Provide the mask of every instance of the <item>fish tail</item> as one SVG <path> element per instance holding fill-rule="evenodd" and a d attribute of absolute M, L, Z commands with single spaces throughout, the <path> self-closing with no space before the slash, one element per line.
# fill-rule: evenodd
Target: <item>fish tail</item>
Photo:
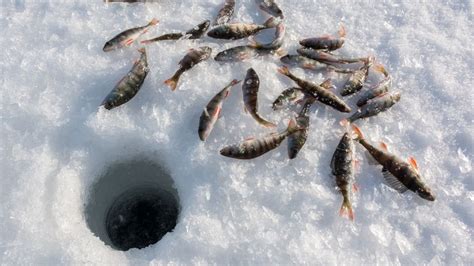
<path fill-rule="evenodd" d="M 341 23 L 338 33 L 338 35 L 342 38 L 344 38 L 346 35 L 346 31 L 344 25 Z"/>
<path fill-rule="evenodd" d="M 355 134 L 356 134 L 356 138 L 357 140 L 361 140 L 364 139 L 363 133 L 362 132 L 359 127 L 355 126 L 357 125 L 352 124 L 352 128 Z"/>
<path fill-rule="evenodd" d="M 272 28 L 277 26 L 281 21 L 281 20 L 274 17 L 269 18 L 267 21 L 265 21 L 263 25 L 267 28 Z"/>
<path fill-rule="evenodd" d="M 171 78 L 164 81 L 164 83 L 170 87 L 172 91 L 175 91 L 177 86 L 178 81 L 182 72 L 178 70 Z"/>
<path fill-rule="evenodd" d="M 376 64 L 374 67 L 375 70 L 383 74 L 384 74 L 385 77 L 389 77 L 389 73 L 386 71 L 385 67 L 381 64 Z"/>
<path fill-rule="evenodd" d="M 348 197 L 344 195 L 343 201 L 338 215 L 343 216 L 346 211 L 347 211 L 348 216 L 352 222 L 354 219 L 354 215 L 351 202 L 350 201 Z"/>
<path fill-rule="evenodd" d="M 143 54 L 144 53 L 146 53 L 146 51 L 145 47 L 140 47 L 138 50 L 137 48 L 138 52 L 139 52 Z"/>
<path fill-rule="evenodd" d="M 289 136 L 290 135 L 295 132 L 301 130 L 301 128 L 299 127 L 295 118 L 291 118 L 288 124 L 287 131 Z"/>
<path fill-rule="evenodd" d="M 154 18 L 149 22 L 148 26 L 152 26 L 158 24 L 159 22 L 159 20 L 155 18 Z"/>
<path fill-rule="evenodd" d="M 279 68 L 278 67 L 278 72 L 286 76 L 289 76 L 290 74 L 289 70 L 287 66 L 283 66 Z"/>

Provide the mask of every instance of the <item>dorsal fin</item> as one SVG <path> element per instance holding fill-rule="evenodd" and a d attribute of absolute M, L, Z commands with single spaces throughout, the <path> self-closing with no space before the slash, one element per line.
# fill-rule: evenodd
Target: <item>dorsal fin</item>
<path fill-rule="evenodd" d="M 328 90 L 330 90 L 332 87 L 332 82 L 330 78 L 326 79 L 322 84 L 321 82 L 320 86 Z"/>
<path fill-rule="evenodd" d="M 400 193 L 403 193 L 407 191 L 409 189 L 404 185 L 394 176 L 386 169 L 384 169 L 386 168 L 382 169 L 382 173 L 387 185 L 396 190 Z"/>
<path fill-rule="evenodd" d="M 380 148 L 384 150 L 386 152 L 388 152 L 388 148 L 387 144 L 382 141 L 381 143 L 380 141 Z"/>
<path fill-rule="evenodd" d="M 414 157 L 409 157 L 408 160 L 409 164 L 416 170 L 418 171 L 418 166 L 416 161 Z"/>

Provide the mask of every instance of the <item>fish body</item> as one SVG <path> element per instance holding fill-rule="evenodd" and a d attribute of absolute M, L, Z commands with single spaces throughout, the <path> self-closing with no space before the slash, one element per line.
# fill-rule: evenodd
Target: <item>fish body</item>
<path fill-rule="evenodd" d="M 347 119 L 351 123 L 359 119 L 371 117 L 376 115 L 387 110 L 400 100 L 401 95 L 398 91 L 394 93 L 386 93 L 379 96 L 370 100 L 364 105 L 360 109 Z"/>
<path fill-rule="evenodd" d="M 334 153 L 331 161 L 331 165 L 332 173 L 335 177 L 336 181 L 336 184 L 340 190 L 343 196 L 343 202 L 341 206 L 340 213 L 342 215 L 346 209 L 350 219 L 353 221 L 354 217 L 350 200 L 350 189 L 354 182 L 354 170 L 355 158 L 354 149 L 355 151 L 353 140 L 350 133 L 346 132 L 341 139 Z"/>
<path fill-rule="evenodd" d="M 272 106 L 273 110 L 278 110 L 282 109 L 285 104 L 292 101 L 296 100 L 296 99 L 301 91 L 302 90 L 298 87 L 293 87 L 291 88 L 285 89 L 277 98 L 273 103 Z"/>
<path fill-rule="evenodd" d="M 325 63 L 314 60 L 300 55 L 292 55 L 288 54 L 280 58 L 281 62 L 287 65 L 315 71 L 331 70 L 340 73 L 352 73 L 353 71 L 351 70 L 343 69 L 339 67 L 332 63 L 326 62 Z"/>
<path fill-rule="evenodd" d="M 211 99 L 204 109 L 203 113 L 201 115 L 199 125 L 198 134 L 201 140 L 205 141 L 211 132 L 215 124 L 219 118 L 220 113 L 222 109 L 223 102 L 228 96 L 232 87 L 240 82 L 240 81 L 234 79 L 231 83 L 230 83 Z"/>
<path fill-rule="evenodd" d="M 226 39 L 233 40 L 245 38 L 255 34 L 260 31 L 264 29 L 275 27 L 277 22 L 274 18 L 269 18 L 263 25 L 242 23 L 234 23 L 218 25 L 212 28 L 207 34 L 209 37 L 219 39 Z"/>
<path fill-rule="evenodd" d="M 146 44 L 159 41 L 165 40 L 169 40 L 190 39 L 199 39 L 207 30 L 209 28 L 210 22 L 209 20 L 205 20 L 191 29 L 183 33 L 182 32 L 178 33 L 172 33 L 166 34 L 147 40 L 140 42 Z"/>
<path fill-rule="evenodd" d="M 125 46 L 129 46 L 138 38 L 143 34 L 147 32 L 149 28 L 155 25 L 159 22 L 158 20 L 154 18 L 147 25 L 140 27 L 129 29 L 120 33 L 114 37 L 110 40 L 106 42 L 103 48 L 103 51 L 106 52 L 121 48 Z"/>
<path fill-rule="evenodd" d="M 245 45 L 243 46 L 238 46 L 227 49 L 218 53 L 214 58 L 215 61 L 222 62 L 233 62 L 244 61 L 249 59 L 267 55 L 272 54 L 277 51 L 273 49 L 257 48 L 249 45 Z"/>
<path fill-rule="evenodd" d="M 275 34 L 275 36 L 272 42 L 265 44 L 257 42 L 254 38 L 250 37 L 251 42 L 253 43 L 250 45 L 256 48 L 271 49 L 276 49 L 280 48 L 283 44 L 284 39 L 286 31 L 283 23 L 279 23 L 276 27 Z"/>
<path fill-rule="evenodd" d="M 364 65 L 358 70 L 357 70 L 351 75 L 349 77 L 341 92 L 341 96 L 346 96 L 357 92 L 361 90 L 368 77 L 369 71 L 369 69 L 373 62 L 373 57 L 369 57 Z"/>
<path fill-rule="evenodd" d="M 355 59 L 347 58 L 340 58 L 330 53 L 325 52 L 312 49 L 308 48 L 298 48 L 296 52 L 302 56 L 324 63 L 329 64 L 348 64 L 357 63 L 366 60 L 366 58 L 353 58 Z"/>
<path fill-rule="evenodd" d="M 391 76 L 388 76 L 380 82 L 374 86 L 375 87 L 370 88 L 361 95 L 357 102 L 357 106 L 361 107 L 361 106 L 365 105 L 368 101 L 376 97 L 385 93 L 390 89 L 392 85 L 392 81 Z"/>
<path fill-rule="evenodd" d="M 345 28 L 341 25 L 339 32 L 339 36 L 338 37 L 326 35 L 328 36 L 326 36 L 311 38 L 304 39 L 299 42 L 302 46 L 318 50 L 323 50 L 332 51 L 340 48 L 343 46 L 345 39 Z"/>
<path fill-rule="evenodd" d="M 260 156 L 278 147 L 285 138 L 289 135 L 293 133 L 298 130 L 295 120 L 291 120 L 289 124 L 288 129 L 283 132 L 279 133 L 272 133 L 263 137 L 258 139 L 254 138 L 248 139 L 241 143 L 236 145 L 232 145 L 225 147 L 221 149 L 220 154 L 227 157 L 238 159 L 252 159 Z"/>
<path fill-rule="evenodd" d="M 289 159 L 294 159 L 304 145 L 307 139 L 308 134 L 309 120 L 308 112 L 312 104 L 313 104 L 316 98 L 307 98 L 302 108 L 299 113 L 300 114 L 296 117 L 296 121 L 297 127 L 301 129 L 288 136 L 288 153 Z"/>
<path fill-rule="evenodd" d="M 266 12 L 272 16 L 277 17 L 282 19 L 284 18 L 282 10 L 281 10 L 275 2 L 274 0 L 256 0 L 256 2 L 261 10 L 265 11 Z"/>
<path fill-rule="evenodd" d="M 225 24 L 229 22 L 231 18 L 234 13 L 235 4 L 235 0 L 226 0 L 224 5 L 220 11 L 219 12 L 213 24 L 214 25 L 218 25 Z"/>
<path fill-rule="evenodd" d="M 276 127 L 276 125 L 266 120 L 259 115 L 258 110 L 258 93 L 260 82 L 259 78 L 257 74 L 253 68 L 249 68 L 246 75 L 245 79 L 242 85 L 243 99 L 246 111 L 249 112 L 252 117 L 260 124 L 266 127 Z"/>
<path fill-rule="evenodd" d="M 403 193 L 407 190 L 411 190 L 417 194 L 422 198 L 430 201 L 434 201 L 435 197 L 430 188 L 424 183 L 422 178 L 419 173 L 417 164 L 415 158 L 409 158 L 408 162 L 407 162 L 388 152 L 385 144 L 382 145 L 383 148 L 378 148 L 372 145 L 365 140 L 363 135 L 359 128 L 354 125 L 352 127 L 358 136 L 357 141 L 363 146 L 364 146 L 369 153 L 379 164 L 383 166 L 382 173 L 389 186 L 397 190 L 398 192 Z"/>
<path fill-rule="evenodd" d="M 164 82 L 174 91 L 176 89 L 180 76 L 186 71 L 190 69 L 195 65 L 209 58 L 211 54 L 212 50 L 210 47 L 205 46 L 195 49 L 191 49 L 178 64 L 179 68 L 171 78 Z"/>
<path fill-rule="evenodd" d="M 351 108 L 341 99 L 330 90 L 324 87 L 319 85 L 312 82 L 306 81 L 294 75 L 290 72 L 286 66 L 285 66 L 278 69 L 279 72 L 293 80 L 298 86 L 321 102 L 332 107 L 337 110 L 343 112 L 351 112 Z"/>
<path fill-rule="evenodd" d="M 121 79 L 110 93 L 106 97 L 102 103 L 102 105 L 108 110 L 112 109 L 121 105 L 127 102 L 133 98 L 137 94 L 141 87 L 149 71 L 147 60 L 146 50 L 142 48 L 138 50 L 141 54 L 140 58 L 134 64 L 132 68 L 128 73 L 128 74 Z"/>

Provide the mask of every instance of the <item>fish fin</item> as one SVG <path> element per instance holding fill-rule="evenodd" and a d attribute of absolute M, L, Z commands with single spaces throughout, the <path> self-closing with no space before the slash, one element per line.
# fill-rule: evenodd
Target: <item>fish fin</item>
<path fill-rule="evenodd" d="M 299 126 L 295 118 L 293 116 L 293 119 L 292 117 L 288 123 L 288 125 L 287 130 L 289 134 L 291 134 L 295 132 L 303 129 L 303 128 Z"/>
<path fill-rule="evenodd" d="M 388 145 L 382 141 L 383 142 L 379 142 L 381 143 L 379 144 L 381 149 L 382 149 L 386 152 L 388 152 Z"/>
<path fill-rule="evenodd" d="M 250 113 L 249 112 L 246 106 L 244 106 L 243 109 L 246 114 Z"/>
<path fill-rule="evenodd" d="M 159 20 L 155 18 L 154 18 L 149 22 L 148 26 L 152 26 L 158 24 L 159 22 Z"/>
<path fill-rule="evenodd" d="M 124 41 L 123 40 L 123 45 L 126 46 L 130 46 L 134 41 L 134 39 L 132 38 L 130 38 L 128 39 Z"/>
<path fill-rule="evenodd" d="M 250 43 L 249 44 L 250 47 L 254 48 L 258 48 L 262 47 L 262 44 L 256 41 L 255 37 L 254 36 L 250 36 L 248 39 Z"/>
<path fill-rule="evenodd" d="M 388 186 L 394 189 L 400 193 L 403 193 L 407 191 L 409 189 L 404 185 L 394 176 L 386 169 L 384 169 L 386 168 L 382 169 L 382 174 Z"/>
<path fill-rule="evenodd" d="M 138 52 L 139 52 L 143 54 L 144 53 L 146 53 L 146 51 L 145 47 L 140 47 L 138 50 L 137 48 Z"/>
<path fill-rule="evenodd" d="M 329 77 L 328 79 L 326 79 L 322 84 L 321 82 L 320 86 L 328 90 L 332 89 L 333 86 L 332 81 Z"/>
<path fill-rule="evenodd" d="M 359 192 L 360 188 L 359 187 L 356 183 L 353 183 L 352 187 L 352 191 L 355 192 Z"/>
<path fill-rule="evenodd" d="M 389 74 L 386 70 L 384 66 L 381 64 L 377 64 L 374 66 L 374 70 L 383 74 L 384 74 L 385 77 L 388 77 L 389 75 Z"/>
<path fill-rule="evenodd" d="M 314 69 L 316 68 L 314 64 L 308 63 L 304 63 L 302 66 L 303 68 L 308 69 Z"/>
<path fill-rule="evenodd" d="M 242 81 L 242 80 L 233 79 L 229 85 L 232 86 L 236 85 Z"/>
<path fill-rule="evenodd" d="M 342 120 L 338 123 L 342 126 L 345 127 L 347 127 L 349 125 L 350 125 L 351 122 L 346 118 Z"/>
<path fill-rule="evenodd" d="M 144 44 L 145 44 L 145 45 L 150 43 L 153 41 L 148 40 L 144 40 L 139 43 Z"/>
<path fill-rule="evenodd" d="M 379 165 L 379 162 L 366 150 L 364 153 L 365 156 L 370 166 L 371 165 Z"/>
<path fill-rule="evenodd" d="M 248 138 L 244 139 L 244 141 L 248 141 L 253 140 L 256 138 L 254 137 L 246 137 Z"/>
<path fill-rule="evenodd" d="M 355 126 L 357 125 L 352 124 L 352 128 L 356 135 L 357 136 L 356 139 L 364 139 L 363 133 L 362 132 L 359 127 Z"/>
<path fill-rule="evenodd" d="M 354 166 L 355 169 L 359 169 L 360 167 L 360 161 L 356 159 L 353 160 Z"/>
<path fill-rule="evenodd" d="M 216 111 L 216 115 L 219 119 L 220 118 L 222 117 L 222 109 L 220 106 Z"/>
<path fill-rule="evenodd" d="M 409 157 L 408 160 L 409 164 L 417 171 L 418 171 L 418 167 L 416 159 L 413 157 Z"/>
<path fill-rule="evenodd" d="M 339 215 L 342 216 L 344 215 L 346 211 L 348 216 L 351 221 L 354 221 L 354 214 L 352 208 L 352 206 L 349 200 L 348 199 L 344 199 L 339 212 Z"/>
<path fill-rule="evenodd" d="M 272 28 L 277 26 L 281 21 L 280 19 L 273 17 L 270 18 L 266 21 L 264 22 L 263 26 L 265 26 L 267 28 Z"/>
<path fill-rule="evenodd" d="M 170 87 L 172 91 L 175 91 L 177 86 L 177 81 L 173 78 L 171 78 L 165 81 L 163 82 Z"/>
<path fill-rule="evenodd" d="M 273 52 L 276 54 L 276 55 L 282 57 L 280 56 L 285 56 L 287 53 L 287 51 L 283 48 L 279 48 Z"/>
<path fill-rule="evenodd" d="M 210 117 L 210 115 L 207 109 L 207 107 L 205 107 L 203 111 L 203 112 L 206 117 Z"/>
<path fill-rule="evenodd" d="M 283 74 L 284 75 L 288 75 L 290 74 L 289 70 L 287 66 L 283 66 L 277 69 L 279 73 Z"/>
<path fill-rule="evenodd" d="M 344 25 L 341 23 L 338 33 L 338 35 L 342 38 L 344 38 L 346 35 L 346 31 Z"/>

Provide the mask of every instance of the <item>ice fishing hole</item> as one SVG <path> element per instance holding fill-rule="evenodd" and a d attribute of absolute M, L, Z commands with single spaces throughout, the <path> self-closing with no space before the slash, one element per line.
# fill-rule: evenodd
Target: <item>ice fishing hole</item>
<path fill-rule="evenodd" d="M 158 242 L 166 233 L 170 232 L 175 228 L 180 209 L 178 193 L 174 186 L 173 180 L 164 167 L 159 164 L 143 159 L 136 159 L 125 162 L 120 162 L 110 165 L 92 186 L 85 208 L 86 221 L 91 231 L 105 243 L 115 249 L 125 251 L 132 248 L 143 248 Z"/>

